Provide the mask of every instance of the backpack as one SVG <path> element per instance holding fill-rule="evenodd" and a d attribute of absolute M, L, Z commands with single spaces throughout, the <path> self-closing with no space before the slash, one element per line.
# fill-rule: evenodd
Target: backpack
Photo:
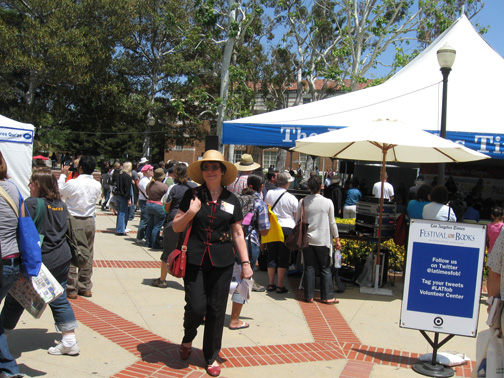
<path fill-rule="evenodd" d="M 250 232 L 255 228 L 256 219 L 256 215 L 254 209 L 254 204 L 257 197 L 253 195 L 236 194 L 241 205 L 243 218 L 242 227 L 244 234 L 245 238 L 249 236 Z M 248 227 L 252 225 L 252 228 Z"/>
<path fill-rule="evenodd" d="M 403 246 L 407 243 L 408 229 L 408 221 L 405 213 L 403 213 L 397 218 L 396 223 L 396 227 L 393 236 L 393 240 L 395 244 L 399 246 Z"/>
<path fill-rule="evenodd" d="M 111 180 L 111 176 L 107 173 L 105 173 L 101 175 L 101 183 L 104 190 L 108 190 L 110 188 Z"/>

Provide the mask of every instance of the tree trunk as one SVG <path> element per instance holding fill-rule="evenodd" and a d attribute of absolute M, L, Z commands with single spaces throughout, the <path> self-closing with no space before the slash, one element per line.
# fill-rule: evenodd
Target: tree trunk
<path fill-rule="evenodd" d="M 279 149 L 277 156 L 276 162 L 276 166 L 279 172 L 283 171 L 285 168 L 286 161 L 287 151 L 283 149 Z"/>

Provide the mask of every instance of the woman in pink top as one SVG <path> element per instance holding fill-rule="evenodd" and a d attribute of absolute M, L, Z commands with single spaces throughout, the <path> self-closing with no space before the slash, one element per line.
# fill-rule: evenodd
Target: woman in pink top
<path fill-rule="evenodd" d="M 493 246 L 500 232 L 503 225 L 503 209 L 500 207 L 493 207 L 491 215 L 492 223 L 488 224 L 487 231 L 487 237 L 488 255 L 492 250 Z"/>

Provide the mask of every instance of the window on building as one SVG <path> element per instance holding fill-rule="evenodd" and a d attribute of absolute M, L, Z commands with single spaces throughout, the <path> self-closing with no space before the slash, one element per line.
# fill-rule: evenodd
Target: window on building
<path fill-rule="evenodd" d="M 311 102 L 311 98 L 309 97 L 304 97 L 303 100 L 303 104 L 306 104 Z"/>
<path fill-rule="evenodd" d="M 276 166 L 277 152 L 278 151 L 264 151 L 263 154 L 263 162 L 262 166 L 267 169 L 268 167 L 272 166 Z"/>
<path fill-rule="evenodd" d="M 177 140 L 176 142 L 173 150 L 176 151 L 183 151 L 183 141 L 181 140 Z"/>
<path fill-rule="evenodd" d="M 246 150 L 238 149 L 237 150 L 235 146 L 235 148 L 233 156 L 233 163 L 236 163 L 241 161 L 241 159 L 242 155 L 246 153 Z"/>

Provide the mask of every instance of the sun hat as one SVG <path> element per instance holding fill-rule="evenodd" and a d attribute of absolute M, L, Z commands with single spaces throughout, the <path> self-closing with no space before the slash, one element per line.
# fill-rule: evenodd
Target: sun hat
<path fill-rule="evenodd" d="M 295 180 L 290 173 L 289 170 L 284 170 L 284 172 L 289 173 L 289 177 L 288 181 L 289 183 L 294 181 Z"/>
<path fill-rule="evenodd" d="M 243 154 L 239 163 L 234 164 L 239 171 L 251 171 L 255 170 L 260 167 L 260 164 L 254 162 L 253 157 L 249 154 Z"/>
<path fill-rule="evenodd" d="M 147 163 L 148 161 L 146 157 L 143 157 L 141 158 L 139 163 L 142 164 Z"/>
<path fill-rule="evenodd" d="M 194 162 L 189 165 L 187 169 L 187 173 L 190 178 L 197 183 L 202 184 L 204 183 L 203 174 L 201 168 L 201 164 L 206 161 L 216 162 L 220 162 L 226 167 L 226 171 L 222 178 L 221 185 L 226 186 L 234 182 L 236 178 L 237 174 L 237 169 L 235 165 L 225 160 L 223 156 L 219 151 L 215 150 L 207 150 L 199 161 Z"/>
<path fill-rule="evenodd" d="M 154 170 L 154 180 L 159 180 L 159 181 L 163 180 L 166 176 L 165 172 L 164 172 L 163 168 L 156 168 L 158 169 Z"/>
<path fill-rule="evenodd" d="M 332 184 L 333 183 L 334 185 L 334 183 L 338 183 L 342 180 L 341 179 L 339 175 L 333 175 L 330 180 Z"/>
<path fill-rule="evenodd" d="M 151 170 L 155 167 L 151 166 L 153 165 L 148 164 L 144 165 L 141 169 L 141 172 L 147 172 L 145 171 Z"/>

